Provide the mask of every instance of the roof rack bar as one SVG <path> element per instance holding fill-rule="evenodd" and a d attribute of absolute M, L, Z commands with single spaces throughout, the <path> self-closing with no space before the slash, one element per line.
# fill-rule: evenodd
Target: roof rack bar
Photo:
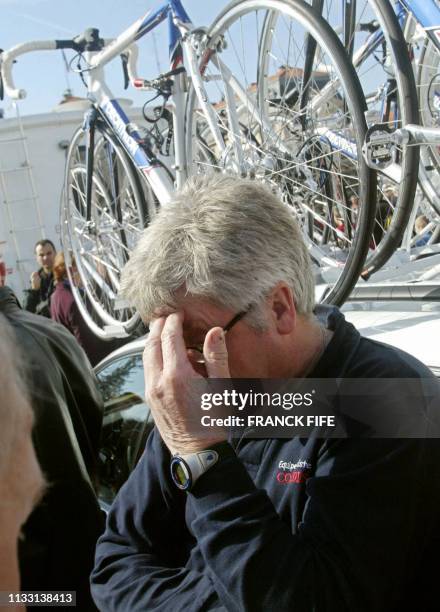
<path fill-rule="evenodd" d="M 379 301 L 431 301 L 433 302 L 440 301 L 440 285 L 438 283 L 417 283 L 419 284 L 402 283 L 372 284 L 356 286 L 347 300 L 347 302 L 372 300 Z"/>

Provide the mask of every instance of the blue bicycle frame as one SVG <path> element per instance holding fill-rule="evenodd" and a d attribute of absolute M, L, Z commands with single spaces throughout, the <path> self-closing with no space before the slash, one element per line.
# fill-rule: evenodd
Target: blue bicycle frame
<path fill-rule="evenodd" d="M 398 0 L 396 3 L 396 14 L 399 9 L 399 5 L 404 7 L 408 12 L 413 14 L 415 18 L 422 27 L 432 39 L 439 47 L 440 37 L 440 7 L 432 0 Z"/>
<path fill-rule="evenodd" d="M 170 176 L 134 127 L 126 114 L 105 84 L 103 66 L 128 48 L 133 54 L 133 44 L 168 18 L 170 70 L 176 72 L 183 63 L 183 52 L 181 43 L 183 31 L 189 31 L 193 26 L 180 0 L 170 0 L 153 13 L 150 12 L 136 22 L 102 50 L 98 52 L 85 52 L 84 56 L 91 69 L 87 73 L 87 84 L 90 98 L 93 103 L 93 109 L 85 116 L 84 129 L 88 132 L 87 169 L 90 177 L 93 167 L 93 133 L 96 120 L 99 115 L 116 135 L 120 143 L 141 173 L 147 176 L 161 204 L 167 203 L 174 186 L 171 181 Z M 184 158 L 182 122 L 177 121 L 174 112 L 174 132 L 180 147 L 176 147 L 176 180 L 179 187 L 186 179 L 186 166 Z M 175 78 L 173 88 L 173 100 L 177 111 L 182 112 L 184 101 L 184 93 L 178 78 Z M 143 83 L 136 76 L 133 64 L 129 59 L 129 74 L 133 85 L 139 87 Z M 91 181 L 88 181 L 87 213 L 89 218 L 91 205 Z"/>

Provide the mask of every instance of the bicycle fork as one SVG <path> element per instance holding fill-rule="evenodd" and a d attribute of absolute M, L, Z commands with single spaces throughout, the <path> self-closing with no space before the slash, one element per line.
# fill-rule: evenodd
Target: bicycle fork
<path fill-rule="evenodd" d="M 95 108 L 91 108 L 86 114 L 84 119 L 83 128 L 86 133 L 86 220 L 87 226 L 91 225 L 92 196 L 93 182 L 94 155 L 95 143 L 95 129 L 97 118 L 97 112 Z"/>

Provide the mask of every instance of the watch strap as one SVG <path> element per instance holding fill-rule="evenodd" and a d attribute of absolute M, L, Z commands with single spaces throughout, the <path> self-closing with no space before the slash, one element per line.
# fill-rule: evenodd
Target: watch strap
<path fill-rule="evenodd" d="M 210 469 L 219 459 L 219 455 L 217 451 L 209 449 L 194 453 L 182 455 L 177 454 L 172 457 L 171 464 L 171 474 L 174 482 L 181 490 L 190 490 L 201 475 Z"/>
<path fill-rule="evenodd" d="M 217 462 L 219 458 L 219 454 L 214 450 L 208 449 L 194 453 L 180 456 L 185 460 L 191 471 L 193 480 L 193 484 L 198 478 Z"/>
<path fill-rule="evenodd" d="M 207 471 L 217 463 L 221 461 L 236 457 L 236 453 L 234 449 L 228 441 L 225 440 L 214 444 L 209 448 L 194 453 L 182 454 L 176 453 L 171 459 L 171 475 L 174 483 L 180 490 L 190 491 L 198 479 Z M 210 457 L 211 452 L 214 455 Z"/>

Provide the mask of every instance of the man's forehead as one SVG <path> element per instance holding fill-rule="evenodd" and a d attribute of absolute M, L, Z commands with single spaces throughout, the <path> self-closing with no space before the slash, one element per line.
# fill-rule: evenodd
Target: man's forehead
<path fill-rule="evenodd" d="M 155 311 L 154 318 L 167 316 L 175 312 L 183 312 L 184 316 L 183 325 L 183 330 L 202 330 L 208 328 L 214 324 L 216 324 L 223 319 L 227 311 L 206 298 L 197 298 L 193 296 L 186 296 L 178 302 L 175 307 L 163 307 Z"/>
<path fill-rule="evenodd" d="M 37 246 L 36 251 L 37 255 L 50 254 L 48 253 L 54 252 L 54 250 L 52 246 L 48 244 L 43 246 L 41 245 Z"/>

